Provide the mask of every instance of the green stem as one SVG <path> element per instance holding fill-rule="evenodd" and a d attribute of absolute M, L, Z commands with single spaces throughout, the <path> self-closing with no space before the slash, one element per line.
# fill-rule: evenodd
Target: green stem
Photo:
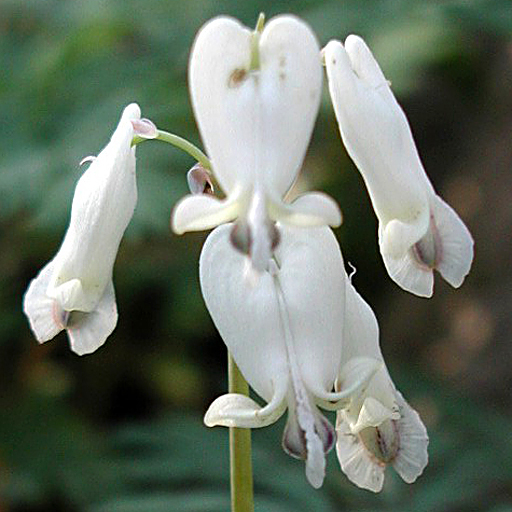
<path fill-rule="evenodd" d="M 230 464 L 231 504 L 231 512 L 254 512 L 254 507 L 251 441 L 251 429 L 229 428 Z M 228 370 L 229 392 L 241 394 L 249 396 L 249 388 L 247 383 L 242 375 L 230 353 L 228 353 Z"/>
<path fill-rule="evenodd" d="M 197 147 L 185 139 L 169 132 L 158 130 L 158 134 L 156 138 L 152 139 L 142 138 L 144 137 L 135 136 L 132 141 L 132 146 L 148 140 L 159 140 L 170 144 L 188 153 L 206 169 L 211 170 L 211 163 L 207 156 Z"/>
<path fill-rule="evenodd" d="M 263 29 L 265 21 L 265 17 L 264 13 L 260 13 L 257 22 L 256 27 L 252 34 L 251 39 L 251 58 L 249 67 L 249 71 L 259 70 L 260 65 L 259 42 L 261 33 Z"/>

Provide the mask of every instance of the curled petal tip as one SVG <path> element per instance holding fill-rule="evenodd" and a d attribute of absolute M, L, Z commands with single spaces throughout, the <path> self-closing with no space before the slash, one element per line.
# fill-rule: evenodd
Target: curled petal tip
<path fill-rule="evenodd" d="M 151 120 L 144 118 L 140 119 L 131 119 L 131 123 L 134 131 L 134 135 L 138 136 L 144 139 L 154 139 L 158 137 L 158 130 L 155 124 Z"/>
<path fill-rule="evenodd" d="M 221 224 L 229 222 L 236 217 L 239 209 L 238 198 L 220 200 L 207 194 L 197 194 L 184 197 L 176 206 L 173 212 L 171 220 L 171 227 L 176 234 L 182 234 L 188 231 L 197 231 L 209 229 Z"/>
<path fill-rule="evenodd" d="M 270 425 L 276 421 L 284 412 L 285 404 L 271 402 L 268 406 L 262 407 L 249 397 L 240 394 L 230 393 L 217 398 L 210 406 L 205 415 L 204 420 L 205 425 L 209 427 L 218 426 L 245 428 L 258 428 Z"/>
<path fill-rule="evenodd" d="M 190 192 L 194 195 L 207 193 L 213 195 L 214 189 L 211 177 L 209 172 L 202 164 L 198 162 L 188 171 L 187 176 L 187 181 L 189 188 Z"/>
<path fill-rule="evenodd" d="M 80 167 L 87 163 L 91 163 L 95 161 L 97 157 L 93 155 L 91 155 L 84 157 L 79 163 L 79 165 Z"/>

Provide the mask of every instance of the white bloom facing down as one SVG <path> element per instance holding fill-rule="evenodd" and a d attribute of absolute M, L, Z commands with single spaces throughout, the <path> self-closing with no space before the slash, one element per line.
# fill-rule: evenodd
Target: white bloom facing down
<path fill-rule="evenodd" d="M 348 407 L 338 412 L 336 425 L 337 437 L 336 449 L 339 461 L 343 471 L 351 481 L 360 487 L 376 492 L 382 490 L 386 466 L 390 464 L 407 483 L 413 483 L 422 472 L 428 461 L 428 435 L 419 415 L 407 403 L 396 389 L 384 364 L 372 378 L 364 392 L 354 397 Z M 344 328 L 342 362 L 356 358 L 367 357 L 383 361 L 379 345 L 379 331 L 377 321 L 372 310 L 357 292 L 346 275 L 345 323 Z M 351 387 L 350 375 L 347 380 L 341 379 L 340 384 Z"/>
<path fill-rule="evenodd" d="M 125 109 L 111 140 L 80 178 L 75 189 L 69 226 L 62 244 L 57 254 L 31 282 L 24 297 L 23 306 L 33 332 L 40 344 L 49 340 L 66 328 L 72 350 L 80 355 L 91 353 L 101 346 L 114 329 L 117 322 L 117 311 L 112 276 L 114 262 L 122 236 L 133 214 L 137 199 L 135 167 L 135 148 L 131 144 L 134 133 L 132 122 L 140 119 L 140 110 L 138 104 L 130 104 Z"/>
<path fill-rule="evenodd" d="M 303 226 L 340 225 L 341 217 L 338 207 L 332 199 L 321 193 L 304 194 L 289 205 L 282 200 L 295 181 L 304 157 L 318 111 L 322 85 L 322 74 L 319 47 L 314 35 L 306 24 L 293 16 L 279 16 L 269 22 L 259 36 L 232 18 L 218 17 L 207 23 L 196 37 L 189 64 L 189 84 L 192 103 L 200 132 L 212 165 L 213 173 L 226 196 L 223 200 L 203 195 L 191 195 L 184 198 L 175 209 L 172 222 L 174 231 L 180 234 L 187 231 L 208 229 L 238 218 L 234 228 L 240 249 L 248 253 L 255 268 L 261 271 L 266 269 L 273 248 L 276 244 L 274 224 L 278 220 L 284 223 Z M 251 69 L 255 37 L 259 37 L 257 48 L 260 63 L 256 69 Z"/>
<path fill-rule="evenodd" d="M 330 41 L 323 51 L 332 101 L 345 147 L 361 173 L 368 189 L 379 223 L 379 242 L 383 260 L 391 278 L 404 289 L 420 296 L 430 297 L 433 292 L 433 270 L 437 269 L 445 280 L 455 287 L 459 287 L 468 273 L 473 259 L 473 240 L 467 228 L 457 215 L 435 192 L 422 166 L 406 116 L 397 102 L 378 64 L 362 39 L 352 35 L 347 38 L 344 46 L 338 41 Z"/>
<path fill-rule="evenodd" d="M 263 427 L 274 422 L 288 409 L 288 420 L 283 439 L 283 448 L 292 456 L 306 460 L 306 474 L 310 484 L 317 488 L 322 485 L 325 469 L 325 454 L 332 448 L 335 438 L 333 428 L 318 410 L 317 405 L 330 409 L 343 407 L 356 392 L 360 391 L 381 365 L 372 358 L 351 358 L 340 372 L 342 349 L 341 340 L 345 296 L 342 259 L 338 244 L 331 230 L 326 227 L 303 229 L 278 225 L 281 241 L 275 252 L 270 269 L 261 273 L 257 286 L 253 286 L 244 279 L 245 257 L 233 248 L 230 241 L 231 224 L 217 227 L 206 240 L 200 259 L 200 279 L 203 296 L 215 324 L 239 368 L 250 385 L 267 403 L 264 408 L 248 397 L 235 394 L 222 395 L 212 403 L 204 419 L 208 426 L 220 425 L 247 428 Z M 338 393 L 332 392 L 337 377 L 351 382 L 349 387 L 344 386 Z"/>

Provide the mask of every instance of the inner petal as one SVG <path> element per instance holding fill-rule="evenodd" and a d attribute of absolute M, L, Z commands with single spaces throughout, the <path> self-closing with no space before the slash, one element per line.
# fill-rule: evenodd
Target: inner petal
<path fill-rule="evenodd" d="M 306 476 L 311 485 L 315 488 L 321 487 L 325 474 L 325 455 L 333 446 L 335 439 L 335 433 L 333 428 L 327 420 L 323 417 L 314 404 L 311 395 L 307 390 L 301 375 L 294 344 L 293 334 L 288 311 L 277 273 L 274 278 L 277 302 L 282 323 L 291 380 L 288 398 L 289 415 L 283 438 L 283 448 L 289 455 L 306 460 Z"/>
<path fill-rule="evenodd" d="M 400 446 L 399 441 L 400 439 L 396 420 L 386 420 L 377 427 L 369 427 L 364 429 L 359 432 L 359 438 L 372 457 L 382 464 L 387 464 L 393 461 L 397 455 Z"/>
<path fill-rule="evenodd" d="M 417 243 L 413 245 L 412 250 L 415 258 L 421 266 L 425 266 L 431 269 L 435 268 L 438 264 L 441 258 L 441 243 L 438 231 L 435 222 L 432 212 L 430 215 L 430 222 L 429 227 L 426 233 Z"/>
<path fill-rule="evenodd" d="M 336 438 L 334 429 L 330 423 L 320 412 L 314 405 L 309 404 L 306 414 L 302 413 L 300 420 L 294 397 L 289 401 L 288 410 L 288 417 L 282 440 L 283 449 L 289 455 L 298 459 L 306 460 L 308 456 L 308 441 L 306 433 L 306 429 L 311 430 L 311 417 L 313 421 L 312 426 L 315 434 L 320 440 L 322 444 L 324 454 L 326 454 L 333 448 Z"/>
<path fill-rule="evenodd" d="M 279 232 L 274 222 L 269 218 L 267 204 L 267 199 L 263 190 L 257 188 L 251 196 L 246 213 L 239 218 L 233 226 L 230 235 L 231 244 L 239 251 L 244 254 L 249 256 L 252 267 L 258 272 L 262 272 L 268 269 L 270 259 L 272 258 L 273 252 L 279 243 L 280 237 Z"/>

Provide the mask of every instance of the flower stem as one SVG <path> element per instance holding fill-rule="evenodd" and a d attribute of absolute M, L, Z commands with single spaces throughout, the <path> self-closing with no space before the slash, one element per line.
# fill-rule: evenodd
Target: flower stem
<path fill-rule="evenodd" d="M 170 144 L 188 153 L 206 169 L 211 170 L 211 163 L 207 156 L 198 148 L 192 143 L 181 137 L 162 130 L 158 130 L 158 135 L 153 138 L 146 138 L 138 136 L 135 136 L 132 142 L 132 145 L 139 144 L 147 140 L 159 140 Z"/>
<path fill-rule="evenodd" d="M 265 17 L 264 13 L 260 13 L 257 22 L 256 27 L 252 34 L 251 39 L 251 58 L 249 67 L 249 71 L 254 71 L 259 69 L 260 65 L 259 42 L 261 33 L 263 29 L 265 21 Z"/>
<path fill-rule="evenodd" d="M 231 512 L 254 512 L 254 507 L 252 467 L 251 434 L 251 429 L 229 428 L 230 464 L 231 506 Z M 228 370 L 229 392 L 241 394 L 249 396 L 249 387 L 233 359 L 232 355 L 228 352 Z"/>

